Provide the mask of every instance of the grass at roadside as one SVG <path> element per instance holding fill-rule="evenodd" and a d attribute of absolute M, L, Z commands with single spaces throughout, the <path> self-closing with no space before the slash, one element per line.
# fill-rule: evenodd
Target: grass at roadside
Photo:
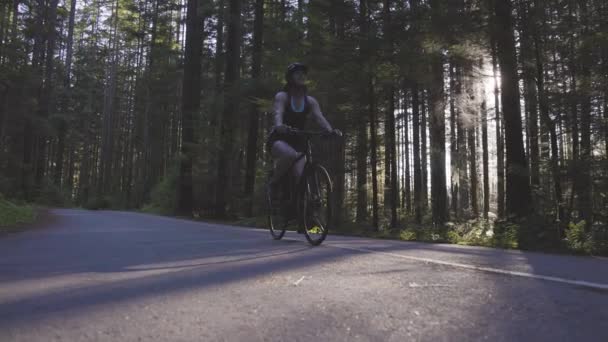
<path fill-rule="evenodd" d="M 457 224 L 450 224 L 447 230 L 442 231 L 429 228 L 428 225 L 419 225 L 409 224 L 401 228 L 390 230 L 373 231 L 365 225 L 350 223 L 346 223 L 337 228 L 330 230 L 332 234 L 397 240 L 406 241 L 414 241 L 432 243 L 445 243 L 502 248 L 514 249 L 518 248 L 516 231 L 514 226 L 503 226 L 497 227 L 494 223 L 483 220 L 473 220 L 469 222 Z M 266 217 L 259 216 L 255 217 L 250 217 L 228 222 L 235 225 L 262 228 L 266 228 L 267 224 Z"/>
<path fill-rule="evenodd" d="M 36 218 L 36 211 L 32 206 L 28 205 L 22 205 L 16 204 L 7 200 L 0 196 L 0 231 L 8 231 L 13 230 L 20 226 L 20 225 L 33 222 Z"/>
<path fill-rule="evenodd" d="M 344 223 L 330 230 L 330 234 L 339 235 L 431 243 L 444 243 L 495 248 L 531 250 L 552 253 L 585 255 L 608 256 L 608 229 L 597 227 L 586 233 L 583 222 L 568 225 L 564 232 L 565 237 L 556 238 L 549 234 L 557 235 L 554 228 L 548 227 L 539 222 L 533 221 L 517 224 L 501 221 L 476 219 L 460 222 L 450 222 L 442 229 L 432 228 L 429 218 L 425 218 L 425 224 L 415 224 L 410 220 L 406 220 L 396 229 L 385 229 L 378 231 L 374 231 L 369 224 L 359 224 L 352 222 Z M 264 215 L 234 219 L 212 219 L 204 217 L 200 217 L 193 219 L 205 222 L 266 229 L 267 225 L 267 219 Z M 529 235 L 536 234 L 541 237 L 534 243 L 528 243 L 525 235 L 522 239 L 521 232 L 525 232 Z M 388 226 L 387 222 L 383 222 L 383 226 Z"/>
<path fill-rule="evenodd" d="M 530 231 L 541 226 L 533 222 L 524 225 L 520 225 L 502 221 L 477 219 L 461 222 L 449 222 L 444 229 L 433 229 L 430 224 L 417 225 L 411 222 L 405 223 L 396 229 L 388 229 L 377 231 L 370 229 L 369 225 L 364 225 L 353 223 L 345 223 L 331 230 L 330 234 L 408 241 L 431 243 L 444 243 L 507 249 L 520 249 L 563 254 L 594 255 L 601 255 L 608 256 L 608 230 L 597 227 L 588 232 L 584 231 L 584 222 L 569 225 L 565 231 L 566 237 L 558 240 L 552 240 L 552 244 L 539 242 L 533 245 L 521 246 L 519 232 L 524 231 Z M 263 228 L 267 226 L 266 217 L 251 217 L 225 222 L 236 225 Z M 552 231 L 546 227 L 539 230 Z"/>

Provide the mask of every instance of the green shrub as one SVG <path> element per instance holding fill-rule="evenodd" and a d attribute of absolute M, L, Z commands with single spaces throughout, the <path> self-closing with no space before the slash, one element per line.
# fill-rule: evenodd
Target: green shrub
<path fill-rule="evenodd" d="M 587 248 L 589 253 L 597 255 L 608 255 L 608 225 L 598 225 L 592 227 L 588 236 Z"/>
<path fill-rule="evenodd" d="M 54 207 L 67 207 L 72 205 L 71 197 L 68 191 L 62 189 L 54 184 L 50 182 L 45 182 L 40 189 L 36 198 L 34 202 L 41 205 L 45 206 Z"/>
<path fill-rule="evenodd" d="M 240 225 L 252 227 L 263 228 L 267 228 L 268 226 L 267 216 L 255 216 L 253 217 L 243 218 L 236 221 L 235 222 L 236 225 Z"/>
<path fill-rule="evenodd" d="M 449 242 L 453 244 L 457 244 L 462 242 L 462 238 L 461 237 L 457 232 L 453 231 L 448 231 L 447 236 L 448 243 Z"/>
<path fill-rule="evenodd" d="M 167 175 L 157 184 L 154 187 L 151 192 L 150 202 L 144 205 L 142 209 L 145 212 L 163 215 L 172 215 L 176 212 L 177 206 L 177 191 L 179 171 L 178 167 L 176 166 L 171 168 Z"/>
<path fill-rule="evenodd" d="M 98 196 L 91 196 L 83 205 L 84 208 L 90 210 L 98 210 L 109 209 L 111 206 L 110 200 L 106 197 Z"/>
<path fill-rule="evenodd" d="M 35 211 L 32 206 L 26 205 L 17 205 L 5 199 L 0 195 L 0 227 L 12 226 L 23 223 L 28 223 L 34 221 L 35 217 Z"/>
<path fill-rule="evenodd" d="M 585 229 L 586 222 L 583 220 L 577 223 L 571 222 L 568 226 L 565 233 L 567 246 L 572 250 L 578 252 L 584 252 L 586 248 L 587 240 L 587 235 Z"/>
<path fill-rule="evenodd" d="M 580 253 L 599 255 L 608 255 L 608 227 L 604 225 L 600 225 L 592 226 L 589 231 L 585 230 L 586 222 L 583 220 L 577 223 L 570 222 L 565 232 L 566 238 L 566 246 L 571 250 L 575 252 Z"/>
<path fill-rule="evenodd" d="M 129 204 L 128 206 L 126 195 L 123 193 L 116 193 L 105 197 L 105 199 L 109 202 L 108 204 L 108 208 L 114 210 L 125 210 L 129 209 Z"/>
<path fill-rule="evenodd" d="M 497 247 L 508 248 L 518 248 L 518 235 L 521 228 L 520 224 L 509 222 L 501 222 L 496 224 L 494 230 L 494 234 L 492 238 L 492 245 Z"/>
<path fill-rule="evenodd" d="M 401 240 L 408 241 L 415 241 L 416 239 L 416 232 L 415 232 L 412 230 L 404 230 L 400 232 L 399 237 Z"/>

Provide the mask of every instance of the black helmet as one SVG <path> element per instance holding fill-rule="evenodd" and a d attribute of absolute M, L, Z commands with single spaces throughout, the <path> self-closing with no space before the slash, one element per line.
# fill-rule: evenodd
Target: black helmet
<path fill-rule="evenodd" d="M 293 73 L 300 70 L 307 74 L 308 70 L 308 67 L 302 63 L 296 62 L 289 65 L 286 72 L 285 77 L 286 82 L 290 83 L 290 78 Z"/>

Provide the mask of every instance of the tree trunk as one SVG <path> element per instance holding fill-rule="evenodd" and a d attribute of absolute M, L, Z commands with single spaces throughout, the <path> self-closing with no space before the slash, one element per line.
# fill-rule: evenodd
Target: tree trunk
<path fill-rule="evenodd" d="M 377 231 L 379 228 L 378 198 L 377 160 L 377 144 L 376 111 L 373 79 L 370 76 L 368 85 L 369 107 L 370 135 L 371 162 L 372 174 L 372 228 Z"/>
<path fill-rule="evenodd" d="M 397 164 L 395 126 L 395 91 L 392 79 L 390 85 L 386 87 L 388 105 L 385 118 L 385 147 L 386 151 L 385 168 L 389 177 L 385 181 L 385 192 L 389 195 L 384 197 L 390 202 L 391 214 L 391 219 L 390 228 L 396 228 L 398 219 L 397 216 L 398 194 L 397 178 L 398 180 Z M 391 14 L 390 9 L 392 0 L 383 0 L 384 31 L 387 57 L 392 64 L 394 51 L 392 35 L 391 18 Z"/>
<path fill-rule="evenodd" d="M 608 85 L 608 44 L 604 44 L 601 50 L 602 66 L 604 77 L 602 80 L 604 84 L 603 103 L 604 133 L 605 153 L 605 157 L 608 161 Z M 600 16 L 601 28 L 601 32 L 608 32 L 608 4 L 605 2 L 603 2 L 602 11 L 603 15 Z M 608 204 L 608 198 L 605 198 L 604 203 Z"/>
<path fill-rule="evenodd" d="M 604 124 L 603 128 L 604 132 L 605 154 L 605 157 L 608 161 L 608 85 L 608 44 L 603 44 L 601 49 L 602 67 L 603 72 L 604 76 L 602 80 L 604 85 L 603 102 L 603 112 Z M 600 16 L 600 32 L 608 32 L 608 4 L 603 0 L 600 12 L 602 13 Z M 604 203 L 608 205 L 608 198 L 605 198 Z"/>
<path fill-rule="evenodd" d="M 303 15 L 304 11 L 303 6 L 304 1 L 302 0 L 298 0 L 297 4 L 298 8 L 297 7 L 298 13 L 298 17 L 297 15 L 298 23 L 301 25 L 303 25 Z"/>
<path fill-rule="evenodd" d="M 591 161 L 591 99 L 591 71 L 590 66 L 593 65 L 593 59 L 591 45 L 586 43 L 581 46 L 580 52 L 581 74 L 580 90 L 581 108 L 581 138 L 579 171 L 576 176 L 580 178 L 580 183 L 577 188 L 579 192 L 578 200 L 579 218 L 585 221 L 588 230 L 593 223 L 592 182 L 590 170 L 592 166 Z M 582 37 L 590 37 L 589 21 L 587 6 L 587 0 L 578 0 L 582 29 Z"/>
<path fill-rule="evenodd" d="M 608 161 L 608 85 L 608 44 L 603 44 L 601 51 L 602 64 L 602 68 L 604 76 L 602 80 L 604 85 L 603 102 L 604 133 L 605 153 L 605 157 Z M 603 13 L 600 17 L 601 24 L 600 28 L 602 32 L 608 32 L 608 4 L 604 1 L 601 7 L 601 13 Z M 608 198 L 605 198 L 604 203 L 608 204 Z"/>
<path fill-rule="evenodd" d="M 8 91 L 8 89 L 5 89 L 4 91 L 0 93 L 0 148 L 2 148 L 4 144 L 4 120 L 5 114 L 4 114 L 8 106 L 6 103 L 7 99 Z"/>
<path fill-rule="evenodd" d="M 563 221 L 564 215 L 562 201 L 562 193 L 560 176 L 559 157 L 559 152 L 557 138 L 556 126 L 552 119 L 550 118 L 547 97 L 545 93 L 544 78 L 544 67 L 541 49 L 541 43 L 537 34 L 535 37 L 535 44 L 537 71 L 537 84 L 539 96 L 541 118 L 543 123 L 550 134 L 551 154 L 551 166 L 554 183 L 554 189 L 556 198 L 558 215 L 558 220 Z"/>
<path fill-rule="evenodd" d="M 77 0 L 71 0 L 71 4 L 70 8 L 69 17 L 68 29 L 67 46 L 65 72 L 65 84 L 69 86 L 71 79 L 71 75 L 73 52 L 73 44 L 74 24 L 75 20 L 76 4 Z"/>
<path fill-rule="evenodd" d="M 359 24 L 361 37 L 360 42 L 360 53 L 359 57 L 363 72 L 361 92 L 360 98 L 361 102 L 360 106 L 361 108 L 361 118 L 359 121 L 357 139 L 357 216 L 356 221 L 361 224 L 368 219 L 367 179 L 367 154 L 368 146 L 367 141 L 368 137 L 367 128 L 367 121 L 364 117 L 366 108 L 371 112 L 371 108 L 365 100 L 369 97 L 364 95 L 367 91 L 367 84 L 370 76 L 367 65 L 367 54 L 366 56 L 368 42 L 367 39 L 368 34 L 367 21 L 367 0 L 359 0 Z"/>
<path fill-rule="evenodd" d="M 492 39 L 492 60 L 493 68 L 494 90 L 495 116 L 495 123 L 497 151 L 497 214 L 498 218 L 502 218 L 505 216 L 504 167 L 504 142 L 502 133 L 503 125 L 501 124 L 500 93 L 498 79 L 498 65 L 495 39 Z"/>
<path fill-rule="evenodd" d="M 53 80 L 54 72 L 54 60 L 56 36 L 56 29 L 55 31 L 57 12 L 58 0 L 51 0 L 48 9 L 46 27 L 46 45 L 45 57 L 46 55 L 44 74 L 44 83 L 40 98 L 39 109 L 41 120 L 48 120 L 52 108 L 54 103 L 54 84 Z M 46 170 L 47 150 L 47 132 L 42 133 L 38 138 L 38 151 L 36 167 L 36 184 L 39 189 L 43 185 L 44 177 Z"/>
<path fill-rule="evenodd" d="M 384 113 L 384 173 L 383 204 L 384 214 L 388 216 L 388 211 L 390 207 L 391 177 L 391 151 L 389 143 L 390 138 L 388 123 L 389 107 L 388 109 L 388 105 Z"/>
<path fill-rule="evenodd" d="M 218 184 L 216 195 L 216 206 L 215 211 L 216 217 L 226 217 L 228 201 L 231 197 L 232 178 L 225 175 L 232 175 L 232 159 L 234 139 L 233 140 L 234 122 L 233 117 L 238 108 L 238 99 L 236 88 L 238 84 L 240 67 L 241 17 L 241 0 L 230 0 L 229 12 L 226 68 L 224 88 L 224 110 L 221 118 L 220 133 L 220 144 L 218 152 L 219 159 L 217 173 Z"/>
<path fill-rule="evenodd" d="M 85 140 L 83 144 L 83 155 L 80 156 L 80 164 L 78 182 L 78 193 L 77 198 L 78 202 L 87 204 L 85 203 L 89 200 L 90 192 L 90 175 L 92 167 L 91 163 L 93 152 L 93 145 L 88 143 L 89 142 Z"/>
<path fill-rule="evenodd" d="M 470 182 L 469 192 L 470 200 L 470 205 L 472 213 L 476 219 L 479 215 L 478 192 L 479 185 L 477 169 L 477 154 L 476 133 L 476 129 L 479 125 L 477 118 L 479 108 L 475 106 L 477 101 L 473 76 L 473 61 L 467 61 L 466 63 L 464 81 L 465 79 L 466 97 L 465 113 L 468 117 L 465 124 L 466 128 L 465 133 L 467 141 L 468 163 Z"/>
<path fill-rule="evenodd" d="M 604 106 L 603 111 L 605 127 L 604 125 L 604 131 L 605 149 L 606 159 L 608 159 L 608 88 L 606 88 L 604 92 Z"/>
<path fill-rule="evenodd" d="M 368 218 L 368 212 L 367 208 L 368 204 L 367 197 L 367 152 L 368 148 L 367 139 L 367 120 L 362 118 L 358 120 L 357 137 L 357 150 L 356 154 L 357 156 L 356 160 L 357 168 L 357 202 L 356 219 L 357 223 L 364 223 Z"/>
<path fill-rule="evenodd" d="M 343 223 L 345 211 L 344 206 L 345 195 L 346 191 L 345 187 L 346 173 L 346 149 L 345 138 L 338 139 L 338 144 L 331 143 L 333 153 L 337 153 L 333 166 L 334 177 L 333 182 L 335 184 L 333 194 L 334 200 L 333 225 L 337 227 Z M 335 37 L 338 43 L 334 46 L 335 52 L 339 51 L 345 40 L 345 20 L 343 15 L 344 5 L 344 0 L 337 0 L 332 2 L 330 15 L 335 23 Z M 334 125 L 341 128 L 345 125 L 347 121 L 345 111 L 334 108 L 336 112 L 336 117 Z M 342 90 L 336 89 L 331 96 L 337 96 L 337 103 L 343 103 L 348 101 L 344 99 L 345 94 Z M 339 77 L 344 74 L 340 70 L 337 75 Z M 338 80 L 336 84 L 340 84 Z"/>
<path fill-rule="evenodd" d="M 222 92 L 222 72 L 224 69 L 224 23 L 225 7 L 224 0 L 219 0 L 218 5 L 217 25 L 216 29 L 217 33 L 216 39 L 215 62 L 215 88 L 216 96 Z"/>
<path fill-rule="evenodd" d="M 13 0 L 12 12 L 11 33 L 11 44 L 15 45 L 18 34 L 18 26 L 17 26 L 19 14 L 19 6 L 22 0 Z"/>
<path fill-rule="evenodd" d="M 7 38 L 7 33 L 8 22 L 10 17 L 9 2 L 2 2 L 0 5 L 0 65 L 4 64 L 4 50 L 6 43 Z M 1 125 L 2 118 L 1 117 L 2 113 L 0 110 L 0 129 Z"/>
<path fill-rule="evenodd" d="M 404 123 L 403 127 L 404 133 L 404 138 L 403 147 L 405 151 L 404 157 L 405 159 L 405 204 L 407 212 L 410 213 L 412 212 L 411 194 L 411 184 L 410 161 L 410 151 L 409 144 L 410 146 L 409 129 L 409 121 L 407 108 L 406 97 L 404 97 L 404 104 L 403 113 L 404 117 L 403 119 Z M 404 89 L 404 94 L 407 94 Z"/>
<path fill-rule="evenodd" d="M 73 38 L 75 17 L 76 3 L 77 0 L 72 0 L 70 7 L 68 27 L 67 47 L 65 67 L 65 74 L 64 85 L 66 93 L 64 104 L 64 110 L 68 111 L 69 102 L 71 95 L 70 85 L 71 81 L 71 74 L 73 51 Z M 58 143 L 55 163 L 56 167 L 54 177 L 54 181 L 55 185 L 60 186 L 62 185 L 63 161 L 65 146 L 65 142 L 67 130 L 67 123 L 61 118 L 58 124 Z"/>
<path fill-rule="evenodd" d="M 405 116 L 403 102 L 402 103 L 403 97 L 400 90 L 396 90 L 396 112 L 402 114 L 397 114 L 395 121 L 396 154 L 398 187 L 397 192 L 397 204 L 398 208 L 405 208 L 405 170 L 404 165 L 405 161 L 404 154 L 404 140 L 403 131 L 404 123 L 402 121 Z"/>
<path fill-rule="evenodd" d="M 70 145 L 69 143 L 68 162 L 67 167 L 68 167 L 66 180 L 64 182 L 66 190 L 69 195 L 70 199 L 74 200 L 75 198 L 73 191 L 74 187 L 74 179 L 76 158 L 76 154 L 75 147 L 76 143 L 72 140 Z"/>
<path fill-rule="evenodd" d="M 422 175 L 420 159 L 420 113 L 418 84 L 414 84 L 412 87 L 412 102 L 413 114 L 412 118 L 413 132 L 413 146 L 414 168 L 414 196 L 415 220 L 418 224 L 422 223 L 422 212 L 423 208 L 422 201 Z"/>
<path fill-rule="evenodd" d="M 484 219 L 488 220 L 488 214 L 490 210 L 490 205 L 489 198 L 490 200 L 489 177 L 489 163 L 488 140 L 488 126 L 487 109 L 486 94 L 485 89 L 482 84 L 482 90 L 481 94 L 482 98 L 481 110 L 482 138 L 483 160 L 483 198 L 484 202 L 483 211 L 483 215 Z M 483 58 L 481 58 L 479 63 L 481 69 L 484 63 Z"/>
<path fill-rule="evenodd" d="M 571 47 L 572 54 L 570 64 L 570 112 L 571 138 L 572 158 L 575 164 L 580 160 L 580 142 L 579 140 L 580 136 L 579 132 L 578 111 L 578 89 L 576 80 L 577 78 L 577 70 L 574 43 Z M 574 173 L 571 177 L 575 178 Z"/>
<path fill-rule="evenodd" d="M 564 222 L 564 212 L 560 173 L 559 152 L 556 125 L 549 115 L 549 104 L 545 88 L 545 77 L 542 41 L 540 35 L 539 29 L 534 23 L 532 28 L 536 68 L 536 86 L 538 90 L 540 115 L 541 121 L 543 125 L 550 135 L 551 157 L 550 164 L 553 177 L 553 182 L 557 212 L 557 217 L 560 222 Z M 531 19 L 531 23 L 537 22 L 543 18 L 539 16 L 542 6 L 538 0 L 535 0 L 535 8 L 537 16 Z"/>
<path fill-rule="evenodd" d="M 5 23 L 7 32 L 5 35 L 3 44 L 11 49 L 15 49 L 18 43 L 18 27 L 17 25 L 19 13 L 19 6 L 20 0 L 13 0 L 11 9 L 8 2 L 6 4 L 7 8 L 6 21 L 11 20 L 10 27 L 10 36 L 8 32 L 9 28 L 8 22 Z M 9 89 L 5 87 L 5 91 L 1 94 L 2 98 L 0 102 L 0 147 L 4 142 L 6 127 L 5 121 L 7 117 L 6 115 L 8 111 L 8 101 Z M 12 55 L 6 58 L 5 63 L 11 63 L 17 60 L 17 56 L 14 52 Z M 24 173 L 20 171 L 21 176 L 22 178 Z"/>
<path fill-rule="evenodd" d="M 467 129 L 464 106 L 459 107 L 456 112 L 457 136 L 457 158 L 458 182 L 458 206 L 456 214 L 458 218 L 462 219 L 464 215 L 464 210 L 469 208 L 470 203 L 469 198 L 469 181 L 467 165 Z M 458 64 L 456 74 L 456 90 L 457 98 L 461 99 L 462 98 L 464 80 L 463 67 Z"/>
<path fill-rule="evenodd" d="M 530 163 L 530 173 L 531 177 L 530 182 L 533 187 L 538 187 L 540 184 L 540 175 L 538 133 L 538 105 L 536 83 L 535 78 L 536 74 L 535 69 L 535 64 L 528 62 L 533 59 L 534 49 L 532 43 L 532 35 L 531 29 L 534 24 L 534 20 L 530 6 L 530 1 L 522 1 L 520 4 L 521 28 L 520 26 L 521 48 L 521 61 L 523 72 L 524 95 L 526 112 L 528 120 L 528 127 L 527 134 Z"/>
<path fill-rule="evenodd" d="M 604 91 L 603 100 L 604 103 L 603 106 L 604 125 L 605 155 L 606 159 L 608 159 L 608 87 L 606 87 Z M 604 63 L 607 66 L 604 68 L 608 69 L 608 52 L 605 52 L 606 55 Z M 606 74 L 608 75 L 608 71 Z"/>
<path fill-rule="evenodd" d="M 34 149 L 39 133 L 34 130 L 34 126 L 32 118 L 26 117 L 23 130 L 23 145 L 22 168 L 20 183 L 23 195 L 26 200 L 32 200 L 32 188 L 34 184 L 34 179 L 35 165 L 34 160 L 35 156 Z M 42 85 L 41 78 L 42 69 L 41 66 L 43 58 L 43 47 L 45 38 L 43 32 L 43 24 L 44 20 L 42 11 L 45 7 L 41 0 L 37 0 L 35 8 L 37 9 L 34 21 L 34 43 L 32 49 L 31 66 L 33 71 L 40 76 L 35 86 L 30 87 L 31 91 L 39 92 Z M 18 43 L 16 32 L 13 40 Z"/>
<path fill-rule="evenodd" d="M 421 94 L 421 102 L 420 100 L 421 107 L 420 114 L 421 116 L 420 121 L 421 147 L 421 161 L 422 183 L 422 201 L 423 211 L 426 211 L 428 207 L 428 170 L 427 137 L 427 119 L 428 121 L 427 112 L 427 100 L 426 91 L 422 89 Z"/>
<path fill-rule="evenodd" d="M 246 176 L 245 185 L 245 196 L 249 198 L 247 213 L 250 217 L 253 213 L 253 196 L 255 183 L 256 167 L 258 144 L 259 120 L 259 112 L 256 104 L 252 103 L 250 110 L 249 131 L 248 136 Z M 264 0 L 256 0 L 255 7 L 254 32 L 253 36 L 254 44 L 253 49 L 252 72 L 252 78 L 254 82 L 258 83 L 261 71 L 262 60 L 264 13 Z"/>
<path fill-rule="evenodd" d="M 507 165 L 506 207 L 508 215 L 512 218 L 522 218 L 527 216 L 532 208 L 527 165 L 523 142 L 517 70 L 517 62 L 512 20 L 512 7 L 511 0 L 496 0 L 495 7 L 496 37 L 498 57 L 500 64 L 502 88 L 502 105 L 505 122 Z"/>
<path fill-rule="evenodd" d="M 102 196 L 110 191 L 110 182 L 112 178 L 112 169 L 113 153 L 115 145 L 114 138 L 114 102 L 116 86 L 116 79 L 118 59 L 117 39 L 118 7 L 118 1 L 116 1 L 113 8 L 113 17 L 114 25 L 112 37 L 109 43 L 110 47 L 110 66 L 108 72 L 106 87 L 104 93 L 103 116 L 102 143 L 101 159 L 98 188 L 97 193 Z"/>
<path fill-rule="evenodd" d="M 55 167 L 53 180 L 55 185 L 59 187 L 62 187 L 63 166 L 65 146 L 65 138 L 67 127 L 66 121 L 59 119 L 57 130 L 58 135 L 57 150 L 55 157 Z"/>
<path fill-rule="evenodd" d="M 455 71 L 456 67 L 455 62 L 451 60 L 449 68 L 450 88 L 450 147 L 451 187 L 451 208 L 454 214 L 458 216 L 459 208 L 459 171 L 458 162 L 457 127 L 456 99 L 457 95 L 456 90 L 456 75 Z"/>
<path fill-rule="evenodd" d="M 431 82 L 429 91 L 430 117 L 429 123 L 430 125 L 431 161 L 431 196 L 433 224 L 442 230 L 448 219 L 446 178 L 445 160 L 446 162 L 445 139 L 445 111 L 444 88 L 444 66 L 442 54 L 438 51 L 429 56 Z M 444 15 L 440 4 L 440 0 L 430 0 L 432 26 L 436 28 L 441 26 L 442 19 Z"/>
<path fill-rule="evenodd" d="M 180 163 L 180 173 L 178 185 L 178 200 L 177 211 L 179 215 L 187 216 L 191 216 L 194 210 L 192 185 L 193 187 L 193 162 L 196 150 L 195 146 L 196 142 L 195 135 L 196 119 L 200 106 L 201 69 L 203 21 L 199 13 L 199 0 L 188 0 L 187 4 L 186 33 L 183 85 L 182 108 L 181 122 L 182 126 L 181 154 Z"/>
<path fill-rule="evenodd" d="M 396 147 L 395 126 L 394 107 L 395 103 L 394 98 L 394 89 L 391 87 L 389 91 L 391 97 L 389 100 L 389 110 L 390 118 L 388 134 L 390 139 L 389 144 L 387 147 L 390 151 L 390 166 L 391 170 L 390 189 L 391 220 L 390 228 L 396 228 L 398 223 L 397 211 L 398 201 L 398 183 L 397 160 Z"/>
<path fill-rule="evenodd" d="M 471 199 L 471 205 L 473 214 L 476 219 L 479 215 L 478 196 L 478 185 L 477 162 L 477 156 L 476 139 L 475 135 L 476 131 L 476 123 L 471 127 L 472 128 L 467 129 L 468 133 L 469 159 L 469 166 L 471 181 L 470 191 Z"/>

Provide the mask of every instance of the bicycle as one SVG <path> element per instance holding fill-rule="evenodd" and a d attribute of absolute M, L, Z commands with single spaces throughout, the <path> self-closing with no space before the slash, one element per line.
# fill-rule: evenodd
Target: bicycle
<path fill-rule="evenodd" d="M 272 177 L 272 170 L 270 171 L 266 187 L 268 218 L 268 222 L 271 235 L 276 240 L 282 239 L 290 223 L 294 221 L 300 225 L 298 232 L 303 232 L 310 245 L 317 246 L 324 241 L 329 231 L 332 216 L 332 182 L 328 172 L 323 166 L 313 160 L 312 155 L 312 147 L 310 139 L 316 136 L 332 136 L 332 133 L 292 130 L 290 134 L 296 134 L 304 136 L 306 140 L 306 149 L 304 155 L 298 159 L 305 158 L 305 166 L 298 185 L 290 174 L 291 169 L 285 173 L 281 182 L 282 198 L 283 200 L 280 207 L 273 203 L 273 196 L 271 192 L 270 181 Z"/>

